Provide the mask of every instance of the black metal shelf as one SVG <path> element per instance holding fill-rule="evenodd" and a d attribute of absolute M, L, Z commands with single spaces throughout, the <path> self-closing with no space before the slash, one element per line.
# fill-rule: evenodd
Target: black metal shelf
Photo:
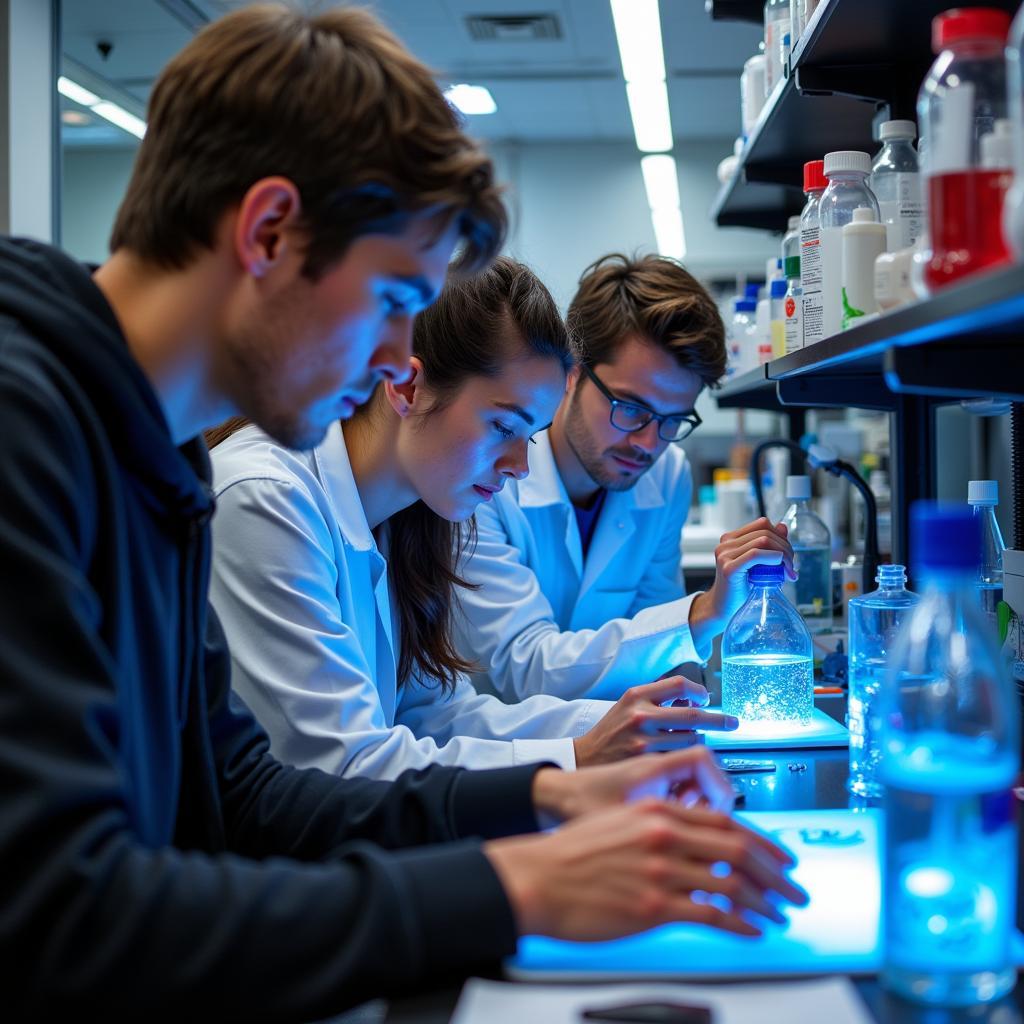
<path fill-rule="evenodd" d="M 764 17 L 764 3 L 759 0 L 705 0 L 705 9 L 712 19 L 718 21 L 740 21 L 762 25 Z"/>
<path fill-rule="evenodd" d="M 711 209 L 712 219 L 721 226 L 739 226 L 783 230 L 795 203 L 793 195 L 802 182 L 802 164 L 837 149 L 875 150 L 874 121 L 883 107 L 889 117 L 913 118 L 917 92 L 933 58 L 930 46 L 931 17 L 950 7 L 950 0 L 823 0 L 797 43 L 790 62 L 790 74 L 769 99 L 741 155 L 735 178 L 721 189 Z M 1019 0 L 986 0 L 986 4 L 1014 12 Z M 765 191 L 765 185 L 775 186 L 778 191 Z"/>
<path fill-rule="evenodd" d="M 784 356 L 737 378 L 715 393 L 720 406 L 733 408 L 842 407 L 894 410 L 903 395 L 920 395 L 948 401 L 989 395 L 1024 402 L 1024 267 L 1012 267 L 952 286 L 928 299 L 864 322 L 800 351 Z"/>

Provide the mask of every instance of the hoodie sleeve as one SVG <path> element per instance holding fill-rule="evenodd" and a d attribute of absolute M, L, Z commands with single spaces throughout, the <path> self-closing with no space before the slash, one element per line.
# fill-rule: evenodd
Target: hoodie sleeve
<path fill-rule="evenodd" d="M 211 690 L 213 756 L 225 775 L 223 798 L 230 851 L 218 854 L 142 841 L 128 809 L 132 779 L 120 755 L 133 736 L 112 711 L 125 692 L 120 666 L 99 637 L 105 609 L 82 569 L 98 503 L 92 465 L 109 456 L 86 443 L 84 421 L 42 375 L 23 375 L 0 362 L 0 611 L 0 977 L 6 1017 L 21 1019 L 67 1015 L 158 1020 L 221 1016 L 247 1020 L 318 1019 L 371 997 L 396 995 L 435 979 L 489 968 L 515 948 L 515 922 L 500 883 L 475 840 L 389 853 L 366 839 L 396 844 L 485 833 L 497 823 L 485 800 L 508 793 L 520 809 L 528 774 L 487 780 L 452 771 L 406 778 L 393 787 L 340 782 L 283 768 L 268 758 L 265 738 L 246 713 L 228 707 L 224 676 Z"/>

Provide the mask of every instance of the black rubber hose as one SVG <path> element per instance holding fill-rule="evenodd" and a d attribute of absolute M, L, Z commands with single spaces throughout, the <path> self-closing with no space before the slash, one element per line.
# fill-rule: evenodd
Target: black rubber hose
<path fill-rule="evenodd" d="M 1012 518 L 1013 530 L 1013 546 L 1016 551 L 1024 548 L 1024 403 L 1012 403 L 1011 412 L 1011 435 L 1010 439 L 1011 455 Z"/>
<path fill-rule="evenodd" d="M 760 460 L 763 453 L 770 448 L 779 447 L 786 448 L 802 457 L 806 465 L 807 453 L 799 444 L 786 439 L 768 439 L 758 444 L 754 449 L 751 456 L 750 475 L 756 498 L 759 516 L 767 517 L 760 472 Z"/>

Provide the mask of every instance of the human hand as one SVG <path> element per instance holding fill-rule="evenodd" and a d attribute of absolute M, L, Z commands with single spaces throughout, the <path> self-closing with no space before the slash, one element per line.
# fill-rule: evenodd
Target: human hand
<path fill-rule="evenodd" d="M 748 936 L 761 935 L 765 921 L 782 923 L 786 920 L 776 905 L 779 900 L 805 905 L 808 895 L 785 876 L 794 859 L 765 837 L 716 811 L 649 799 L 585 816 L 550 834 L 501 839 L 483 846 L 508 895 L 520 934 L 539 934 L 580 941 L 599 941 L 631 934 L 673 921 L 689 921 Z M 710 903 L 700 894 L 719 894 L 727 900 L 725 907 Z"/>
<path fill-rule="evenodd" d="M 651 754 L 612 764 L 585 768 L 572 773 L 553 768 L 543 768 L 535 774 L 532 794 L 534 806 L 539 816 L 559 823 L 646 797 L 673 798 L 686 805 L 700 803 L 720 811 L 731 811 L 735 796 L 733 788 L 707 748 L 703 746 L 693 746 L 687 749 L 661 754 Z"/>
<path fill-rule="evenodd" d="M 689 626 L 698 650 L 704 641 L 721 632 L 748 596 L 747 571 L 752 565 L 784 565 L 787 579 L 793 582 L 797 577 L 793 562 L 793 551 L 788 539 L 788 529 L 783 523 L 772 524 L 768 518 L 762 518 L 723 535 L 715 550 L 716 576 L 712 587 L 697 596 L 691 605 Z"/>
<path fill-rule="evenodd" d="M 707 705 L 709 698 L 707 690 L 700 684 L 679 675 L 661 678 L 651 683 L 630 688 L 589 732 L 574 740 L 577 767 L 583 767 L 612 762 L 657 750 L 667 750 L 690 746 L 701 740 L 695 729 L 734 730 L 739 726 L 736 717 L 701 710 L 697 705 Z"/>

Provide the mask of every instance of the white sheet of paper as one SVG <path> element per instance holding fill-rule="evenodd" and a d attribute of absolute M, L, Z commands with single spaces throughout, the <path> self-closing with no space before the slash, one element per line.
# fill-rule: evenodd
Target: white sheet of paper
<path fill-rule="evenodd" d="M 642 1002 L 673 1001 L 710 1007 L 715 1024 L 794 1024 L 826 1020 L 831 1024 L 873 1024 L 873 1019 L 848 978 L 833 978 L 777 983 L 735 983 L 724 985 L 631 984 L 627 985 L 554 985 L 518 984 L 471 979 L 464 987 L 452 1019 L 453 1024 L 581 1024 L 581 1010 Z"/>

